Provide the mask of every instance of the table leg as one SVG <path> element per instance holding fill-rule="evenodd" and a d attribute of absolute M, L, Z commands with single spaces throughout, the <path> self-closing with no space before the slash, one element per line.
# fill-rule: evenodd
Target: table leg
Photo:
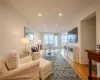
<path fill-rule="evenodd" d="M 92 61 L 93 60 L 89 59 L 89 73 L 88 80 L 92 80 Z"/>

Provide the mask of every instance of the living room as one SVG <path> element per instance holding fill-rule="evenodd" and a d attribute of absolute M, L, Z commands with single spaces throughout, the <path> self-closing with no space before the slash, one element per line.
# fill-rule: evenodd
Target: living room
<path fill-rule="evenodd" d="M 52 1 L 48 1 L 42 0 L 44 1 L 28 0 L 6 0 L 0 0 L 0 33 L 1 39 L 0 44 L 1 49 L 0 52 L 0 56 L 4 57 L 8 55 L 12 50 L 15 50 L 20 54 L 23 48 L 24 50 L 25 46 L 25 45 L 21 43 L 21 39 L 24 38 L 25 34 L 25 27 L 26 27 L 31 30 L 34 34 L 34 39 L 32 40 L 27 44 L 26 45 L 27 48 L 33 46 L 33 45 L 37 45 L 39 40 L 41 40 L 40 43 L 42 40 L 42 44 L 44 42 L 43 37 L 43 33 L 58 33 L 59 37 L 58 42 L 59 48 L 62 49 L 62 47 L 60 39 L 62 33 L 65 33 L 77 27 L 78 29 L 78 41 L 74 43 L 72 43 L 68 42 L 67 45 L 72 46 L 76 46 L 78 49 L 78 58 L 79 58 L 77 62 L 80 64 L 87 64 L 88 66 L 88 56 L 83 54 L 88 54 L 83 50 L 87 49 L 91 49 L 87 47 L 83 49 L 83 44 L 86 46 L 84 42 L 82 32 L 85 32 L 86 29 L 83 29 L 82 21 L 83 22 L 87 18 L 93 14 L 95 14 L 96 18 L 96 30 L 95 35 L 97 36 L 94 36 L 96 41 L 95 42 L 95 49 L 99 49 L 97 47 L 100 43 L 100 35 L 99 37 L 100 31 L 100 22 L 99 24 L 100 18 L 100 1 L 98 0 L 81 0 L 83 1 L 78 0 L 72 1 L 74 0 L 69 1 L 71 0 L 64 1 L 66 0 L 60 1 L 62 0 L 57 1 L 57 0 L 56 1 L 50 0 Z M 98 62 L 97 65 L 97 77 L 100 77 L 100 65 Z M 39 80 L 37 79 L 23 79 L 24 80 Z M 58 5 L 56 5 L 54 4 L 58 3 Z M 66 80 L 64 79 L 59 79 L 62 80 Z M 19 79 L 18 80 L 23 80 L 21 79 Z M 68 10 L 70 12 L 67 12 Z M 15 79 L 13 80 L 17 80 L 17 79 Z M 5 79 L 4 80 L 8 80 L 6 79 Z M 67 11 L 65 11 L 66 9 Z M 4 79 L 0 79 L 2 80 Z M 12 80 L 14 79 L 10 79 Z"/>

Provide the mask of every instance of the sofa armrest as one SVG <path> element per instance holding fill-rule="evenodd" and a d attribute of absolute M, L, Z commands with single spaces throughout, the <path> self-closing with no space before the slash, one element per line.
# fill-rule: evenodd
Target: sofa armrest
<path fill-rule="evenodd" d="M 2 76 L 0 80 L 39 80 L 39 60 L 35 60 L 37 61 L 31 61 L 21 65 L 17 68 L 9 71 L 7 72 L 3 75 Z"/>
<path fill-rule="evenodd" d="M 20 63 L 22 64 L 27 62 L 32 61 L 32 56 L 31 55 L 21 58 L 20 59 Z"/>

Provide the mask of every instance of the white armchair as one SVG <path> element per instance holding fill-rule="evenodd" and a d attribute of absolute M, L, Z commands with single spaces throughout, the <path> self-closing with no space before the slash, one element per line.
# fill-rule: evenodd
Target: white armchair
<path fill-rule="evenodd" d="M 2 74 L 0 74 L 0 80 L 39 80 L 39 60 L 36 60 L 36 61 L 29 61 L 29 62 L 19 65 L 18 68 L 12 70 L 9 70 L 4 72 L 2 72 Z M 2 68 L 0 70 L 2 70 Z M 5 63 L 3 64 L 4 65 Z M 6 66 L 5 66 L 6 69 Z M 2 64 L 1 64 L 2 65 Z M 3 67 L 4 68 L 4 67 Z"/>

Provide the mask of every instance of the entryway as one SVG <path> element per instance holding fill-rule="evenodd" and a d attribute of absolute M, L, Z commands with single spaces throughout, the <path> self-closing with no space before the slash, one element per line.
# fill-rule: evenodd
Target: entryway
<path fill-rule="evenodd" d="M 96 12 L 94 12 L 94 13 L 90 15 L 81 21 L 81 32 L 80 30 L 81 34 L 81 63 L 84 64 L 88 64 L 88 57 L 86 52 L 84 51 L 87 50 L 96 50 Z M 93 70 L 96 71 L 97 71 L 97 66 L 96 62 L 93 62 Z"/>

